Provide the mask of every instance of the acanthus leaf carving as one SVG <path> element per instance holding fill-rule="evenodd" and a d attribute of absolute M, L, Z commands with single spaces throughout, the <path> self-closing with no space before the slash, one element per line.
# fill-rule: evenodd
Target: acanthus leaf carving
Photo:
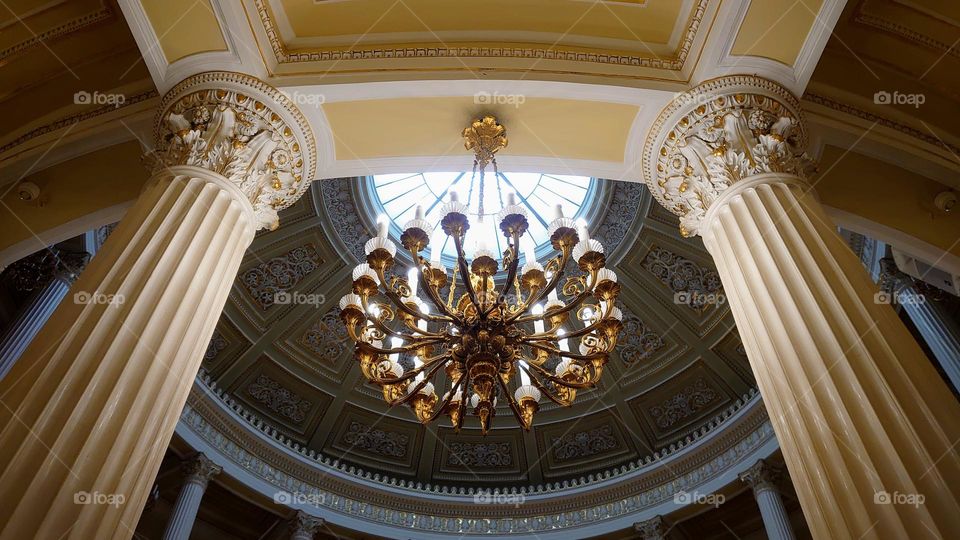
<path fill-rule="evenodd" d="M 257 228 L 274 229 L 279 226 L 278 211 L 290 205 L 300 197 L 311 179 L 315 148 L 308 124 L 293 104 L 278 91 L 255 79 L 239 74 L 211 72 L 188 78 L 164 97 L 165 106 L 156 126 L 156 149 L 147 155 L 148 166 L 154 174 L 173 166 L 184 165 L 199 167 L 221 175 L 240 190 L 253 206 Z M 235 87 L 237 83 L 249 88 L 249 94 L 227 88 Z"/>
<path fill-rule="evenodd" d="M 815 173 L 814 161 L 805 153 L 806 138 L 799 116 L 799 107 L 794 96 L 774 83 L 754 77 L 738 76 L 708 82 L 691 90 L 674 101 L 655 123 L 645 154 L 649 185 L 660 203 L 680 217 L 681 235 L 688 236 L 699 234 L 701 223 L 708 210 L 727 189 L 744 179 L 764 173 L 786 173 L 807 180 Z"/>

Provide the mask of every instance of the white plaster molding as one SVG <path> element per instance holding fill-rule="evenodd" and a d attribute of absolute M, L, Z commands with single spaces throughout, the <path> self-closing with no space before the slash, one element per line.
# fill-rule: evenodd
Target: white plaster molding
<path fill-rule="evenodd" d="M 940 248 L 891 227 L 877 223 L 861 216 L 839 209 L 824 205 L 823 207 L 827 214 L 838 226 L 888 244 L 919 259 L 927 262 L 952 274 L 960 274 L 960 257 L 947 252 Z"/>
<path fill-rule="evenodd" d="M 808 83 L 847 0 L 825 0 L 814 19 L 813 25 L 793 65 L 787 65 L 771 59 L 755 56 L 732 55 L 732 49 L 751 2 L 764 0 L 737 0 L 724 2 L 715 25 L 693 78 L 695 84 L 719 77 L 748 73 L 779 82 L 796 95 L 801 95 Z M 763 39 L 777 39 L 776 34 L 772 32 Z"/>
<path fill-rule="evenodd" d="M 133 202 L 132 200 L 96 211 L 58 226 L 39 233 L 29 238 L 0 251 L 0 270 L 22 258 L 41 249 L 85 233 L 91 230 L 119 221 Z"/>
<path fill-rule="evenodd" d="M 213 389 L 208 376 L 200 372 L 176 432 L 190 447 L 205 453 L 223 466 L 225 473 L 265 497 L 276 500 L 277 493 L 286 493 L 289 498 L 278 502 L 348 528 L 367 531 L 389 537 L 408 537 L 412 528 L 418 538 L 445 538 L 452 534 L 498 538 L 525 532 L 549 539 L 581 538 L 631 528 L 633 523 L 660 514 L 669 514 L 685 506 L 674 497 L 678 491 L 712 493 L 739 483 L 738 473 L 759 459 L 770 456 L 778 447 L 768 420 L 755 416 L 765 413 L 758 395 L 738 401 L 738 407 L 714 420 L 693 439 L 637 466 L 621 467 L 613 475 L 608 472 L 548 487 L 500 490 L 500 494 L 523 494 L 524 504 L 506 520 L 503 508 L 476 506 L 474 490 L 432 486 L 388 479 L 316 454 L 283 437 L 218 389 Z M 676 479 L 638 491 L 632 483 L 663 470 L 671 471 Z M 628 497 L 620 503 L 597 503 L 596 493 L 611 489 Z M 460 518 L 430 516 L 434 509 L 452 506 L 464 508 Z M 737 433 L 738 442 L 729 448 L 731 433 Z M 564 508 L 559 515 L 549 508 Z M 498 530 L 490 530 L 495 521 Z M 574 510 L 577 504 L 588 505 Z"/>
<path fill-rule="evenodd" d="M 160 93 L 165 93 L 184 78 L 203 72 L 217 70 L 226 70 L 238 72 L 261 78 L 266 75 L 266 71 L 258 56 L 252 53 L 257 50 L 256 45 L 240 6 L 233 2 L 210 1 L 211 7 L 228 50 L 194 54 L 169 63 L 160 45 L 159 39 L 151 22 L 139 0 L 117 0 L 140 50 L 146 65 Z"/>

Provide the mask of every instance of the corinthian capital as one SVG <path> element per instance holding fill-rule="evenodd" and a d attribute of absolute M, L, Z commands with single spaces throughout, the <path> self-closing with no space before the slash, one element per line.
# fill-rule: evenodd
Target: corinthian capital
<path fill-rule="evenodd" d="M 156 149 L 150 156 L 154 175 L 176 165 L 196 166 L 221 175 L 239 188 L 254 207 L 258 228 L 275 228 L 280 224 L 276 212 L 291 205 L 305 192 L 315 172 L 316 145 L 308 122 L 294 104 L 278 90 L 253 77 L 233 72 L 206 72 L 187 78 L 169 91 L 162 100 L 154 130 Z"/>
<path fill-rule="evenodd" d="M 678 96 L 662 112 L 651 129 L 643 153 L 645 180 L 658 202 L 680 217 L 681 234 L 688 236 L 699 234 L 701 222 L 709 208 L 725 190 L 744 179 L 763 173 L 788 173 L 806 180 L 814 171 L 813 162 L 805 152 L 807 142 L 797 99 L 786 89 L 768 80 L 753 76 L 731 76 L 708 81 Z"/>
<path fill-rule="evenodd" d="M 767 489 L 776 489 L 783 473 L 783 468 L 760 458 L 753 466 L 739 474 L 740 480 L 748 485 L 753 489 L 755 493 Z"/>
<path fill-rule="evenodd" d="M 211 478 L 222 472 L 222 468 L 211 460 L 201 453 L 199 453 L 192 456 L 182 464 L 183 471 L 187 482 L 197 483 L 205 488 Z"/>

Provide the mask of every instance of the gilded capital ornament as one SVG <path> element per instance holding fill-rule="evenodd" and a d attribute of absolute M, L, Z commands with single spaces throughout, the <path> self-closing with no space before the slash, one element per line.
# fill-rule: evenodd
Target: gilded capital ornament
<path fill-rule="evenodd" d="M 296 105 L 277 89 L 251 76 L 230 72 L 206 72 L 187 78 L 169 91 L 162 99 L 154 128 L 155 150 L 148 154 L 149 166 L 155 175 L 170 167 L 181 165 L 197 166 L 221 175 L 239 188 L 253 206 L 258 228 L 274 229 L 279 226 L 278 212 L 294 203 L 307 189 L 314 176 L 316 164 L 316 144 L 309 124 Z"/>
<path fill-rule="evenodd" d="M 186 482 L 191 482 L 199 484 L 205 488 L 211 478 L 222 472 L 222 468 L 204 455 L 203 453 L 197 453 L 182 464 L 183 471 L 186 478 Z"/>
<path fill-rule="evenodd" d="M 697 235 L 706 212 L 725 190 L 744 179 L 763 173 L 788 173 L 806 181 L 815 171 L 814 163 L 805 152 L 807 143 L 798 100 L 788 90 L 769 80 L 754 76 L 729 76 L 708 81 L 678 96 L 661 112 L 646 140 L 643 156 L 645 180 L 658 202 L 680 217 L 681 235 L 687 236 Z"/>
<path fill-rule="evenodd" d="M 776 490 L 783 473 L 783 468 L 760 458 L 755 464 L 745 471 L 739 474 L 739 478 L 753 489 L 754 493 L 764 490 L 771 489 Z"/>

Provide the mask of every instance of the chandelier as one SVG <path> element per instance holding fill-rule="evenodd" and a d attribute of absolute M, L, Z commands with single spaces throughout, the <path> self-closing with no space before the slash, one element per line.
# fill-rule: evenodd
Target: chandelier
<path fill-rule="evenodd" d="M 496 218 L 508 244 L 499 263 L 482 238 L 478 242 L 469 261 L 465 253 L 465 237 L 470 225 L 467 207 L 453 191 L 440 211 L 439 229 L 456 246 L 456 263 L 448 270 L 441 261 L 441 246 L 432 247 L 430 261 L 422 257 L 435 226 L 424 219 L 422 207 L 417 207 L 415 218 L 407 223 L 399 240 L 415 264 L 403 275 L 393 274 L 397 246 L 388 238 L 388 222 L 379 219 L 377 236 L 365 243 L 366 262 L 354 268 L 352 291 L 340 299 L 340 316 L 355 347 L 354 354 L 366 379 L 382 389 L 383 399 L 391 406 L 408 404 L 421 422 L 428 423 L 445 414 L 459 431 L 470 408 L 478 420 L 483 434 L 488 433 L 499 400 L 505 400 L 521 425 L 528 431 L 543 396 L 564 407 L 573 404 L 578 390 L 596 386 L 623 327 L 621 311 L 614 305 L 620 289 L 615 272 L 605 268 L 604 246 L 589 237 L 586 224 L 563 216 L 560 204 L 548 229 L 550 243 L 560 253 L 541 264 L 527 242 L 524 266 L 520 267 L 519 245 L 528 228 L 527 211 L 511 193 Z M 496 172 L 496 153 L 507 145 L 505 128 L 487 115 L 464 130 L 465 147 L 475 153 L 473 175 L 478 175 L 482 218 L 484 168 L 492 164 Z M 438 388 L 447 388 L 440 398 Z"/>

